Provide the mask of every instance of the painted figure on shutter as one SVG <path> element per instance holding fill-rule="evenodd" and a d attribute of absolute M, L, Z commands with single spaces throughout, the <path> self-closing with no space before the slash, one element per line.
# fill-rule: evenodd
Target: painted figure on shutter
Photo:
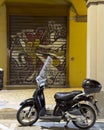
<path fill-rule="evenodd" d="M 52 20 L 47 22 L 47 25 L 41 27 L 39 26 L 35 27 L 32 29 L 24 29 L 20 31 L 22 32 L 17 32 L 16 34 L 12 34 L 11 37 L 11 46 L 10 50 L 11 62 L 11 67 L 10 84 L 33 84 L 35 83 L 35 79 L 39 72 L 47 56 L 50 55 L 53 59 L 53 64 L 48 72 L 48 84 L 53 85 L 51 86 L 58 85 L 65 85 L 66 79 L 65 81 L 66 69 L 66 28 L 64 24 L 58 23 Z M 14 72 L 14 76 L 13 74 Z"/>

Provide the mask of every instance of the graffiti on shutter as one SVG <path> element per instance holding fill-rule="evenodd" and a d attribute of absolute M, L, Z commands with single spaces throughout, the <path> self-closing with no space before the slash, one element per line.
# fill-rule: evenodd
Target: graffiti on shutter
<path fill-rule="evenodd" d="M 10 84 L 16 85 L 18 84 L 22 85 L 27 84 L 35 84 L 35 80 L 47 56 L 49 55 L 51 56 L 53 60 L 53 64 L 50 69 L 49 69 L 47 74 L 48 80 L 48 84 L 51 85 L 65 85 L 66 81 L 66 31 L 66 18 L 64 17 L 32 17 L 34 16 L 29 17 L 23 16 L 25 17 L 17 16 L 10 16 L 9 20 L 10 28 L 10 78 Z"/>

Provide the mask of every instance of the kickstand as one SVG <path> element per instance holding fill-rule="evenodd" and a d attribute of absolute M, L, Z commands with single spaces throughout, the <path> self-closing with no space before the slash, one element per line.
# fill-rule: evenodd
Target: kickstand
<path fill-rule="evenodd" d="M 69 121 L 67 121 L 64 127 L 67 128 L 68 128 L 68 125 Z"/>

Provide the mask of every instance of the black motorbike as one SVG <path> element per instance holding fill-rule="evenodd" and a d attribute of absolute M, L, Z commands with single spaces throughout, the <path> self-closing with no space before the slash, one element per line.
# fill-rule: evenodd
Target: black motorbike
<path fill-rule="evenodd" d="M 39 119 L 44 119 L 49 121 L 50 120 L 54 122 L 55 121 L 60 121 L 62 120 L 66 122 L 66 128 L 68 125 L 69 121 L 72 121 L 75 126 L 81 129 L 87 129 L 91 127 L 95 124 L 99 111 L 99 110 L 96 103 L 98 102 L 95 99 L 93 94 L 96 93 L 100 92 L 100 91 L 102 87 L 100 83 L 98 81 L 89 79 L 85 79 L 82 84 L 84 91 L 77 90 L 70 92 L 59 92 L 54 95 L 54 96 L 56 103 L 54 110 L 49 113 L 46 109 L 44 93 L 44 89 L 46 86 L 46 73 L 47 69 L 52 62 L 52 58 L 48 56 L 44 65 L 41 70 L 39 75 L 36 79 L 37 83 L 37 87 L 35 92 L 34 93 L 32 98 L 27 99 L 20 104 L 21 107 L 19 109 L 17 113 L 17 119 L 20 124 L 24 126 L 28 126 L 32 125 Z"/>

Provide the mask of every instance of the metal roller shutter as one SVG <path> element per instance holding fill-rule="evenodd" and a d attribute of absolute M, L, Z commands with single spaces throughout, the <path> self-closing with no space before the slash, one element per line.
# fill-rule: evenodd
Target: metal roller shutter
<path fill-rule="evenodd" d="M 66 17 L 56 17 L 50 16 L 52 17 L 45 16 L 39 17 L 41 16 L 33 16 L 13 15 L 9 15 L 9 29 L 10 59 L 10 72 L 9 77 L 10 85 L 23 85 L 27 84 L 31 85 L 35 84 L 35 79 L 39 72 L 47 56 L 50 55 L 53 59 L 53 64 L 48 72 L 48 84 L 53 87 L 57 86 L 57 85 L 61 87 L 62 86 L 66 84 L 66 35 L 66 29 L 67 21 Z"/>

